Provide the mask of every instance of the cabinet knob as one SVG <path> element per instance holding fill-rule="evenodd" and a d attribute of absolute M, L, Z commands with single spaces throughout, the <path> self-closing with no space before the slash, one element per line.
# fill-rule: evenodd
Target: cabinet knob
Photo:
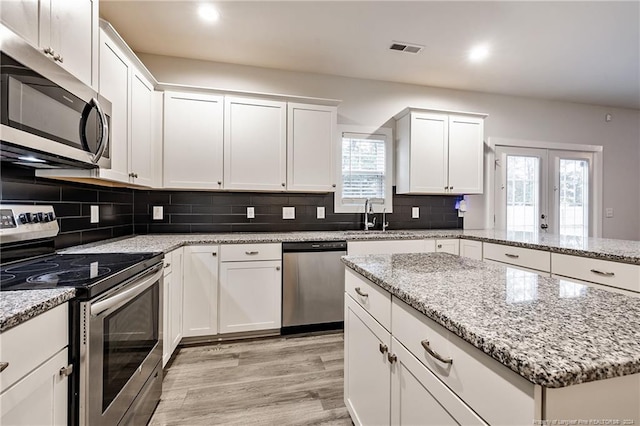
<path fill-rule="evenodd" d="M 54 55 L 54 51 L 53 50 L 51 47 L 47 47 L 43 49 L 43 53 L 47 54 L 45 55 L 49 55 L 53 56 Z"/>
<path fill-rule="evenodd" d="M 276 268 L 276 271 L 280 271 L 281 267 L 280 266 L 276 266 L 275 270 Z"/>
<path fill-rule="evenodd" d="M 217 256 L 217 252 L 212 252 L 212 256 L 215 256 L 213 257 Z"/>
<path fill-rule="evenodd" d="M 444 189 L 447 190 L 450 188 L 447 186 L 445 186 Z"/>
<path fill-rule="evenodd" d="M 450 190 L 453 190 L 455 188 L 452 186 L 450 186 Z"/>
<path fill-rule="evenodd" d="M 438 248 L 442 248 L 442 244 L 438 244 L 437 247 Z"/>
<path fill-rule="evenodd" d="M 387 352 L 388 352 L 388 346 L 381 343 L 379 345 L 379 351 L 383 354 Z"/>
<path fill-rule="evenodd" d="M 55 54 L 57 55 L 54 55 L 53 59 L 55 60 L 53 61 L 57 61 L 61 63 L 63 63 L 64 62 L 63 57 L 59 54 Z"/>
<path fill-rule="evenodd" d="M 336 184 L 332 184 L 332 187 L 335 188 L 336 186 Z"/>
<path fill-rule="evenodd" d="M 165 264 L 164 268 L 166 268 L 170 267 L 170 265 L 172 264 L 168 263 L 166 264 Z"/>
<path fill-rule="evenodd" d="M 0 362 L 0 372 L 4 371 L 9 365 L 9 362 Z"/>
<path fill-rule="evenodd" d="M 59 371 L 59 375 L 63 377 L 66 377 L 72 374 L 73 370 L 73 364 L 70 364 L 65 367 L 62 367 Z"/>
<path fill-rule="evenodd" d="M 217 184 L 220 185 L 222 184 L 222 181 L 217 181 Z"/>
<path fill-rule="evenodd" d="M 283 182 L 282 184 L 281 182 L 281 186 L 284 187 L 287 185 Z"/>
<path fill-rule="evenodd" d="M 392 364 L 396 362 L 397 362 L 397 356 L 394 354 L 388 353 L 387 357 L 389 362 Z"/>

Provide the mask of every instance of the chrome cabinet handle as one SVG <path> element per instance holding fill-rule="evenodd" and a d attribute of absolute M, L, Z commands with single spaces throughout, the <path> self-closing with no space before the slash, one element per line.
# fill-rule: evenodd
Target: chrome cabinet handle
<path fill-rule="evenodd" d="M 388 353 L 387 357 L 389 362 L 392 364 L 396 362 L 397 360 L 397 356 L 394 354 Z"/>
<path fill-rule="evenodd" d="M 215 256 L 213 257 L 217 256 L 217 252 L 212 252 L 212 256 Z"/>
<path fill-rule="evenodd" d="M 59 375 L 63 377 L 67 377 L 71 375 L 73 371 L 73 366 L 74 365 L 70 364 L 65 367 L 60 368 L 59 373 Z"/>
<path fill-rule="evenodd" d="M 519 255 L 509 253 L 505 253 L 505 257 L 506 255 L 507 257 L 516 259 L 519 258 Z"/>
<path fill-rule="evenodd" d="M 59 54 L 57 54 L 53 56 L 54 61 L 58 61 L 58 62 L 62 63 L 64 62 L 63 57 Z"/>
<path fill-rule="evenodd" d="M 9 365 L 9 362 L 0 362 L 0 372 L 4 371 Z"/>
<path fill-rule="evenodd" d="M 438 244 L 437 247 L 438 248 L 442 248 L 442 244 Z"/>
<path fill-rule="evenodd" d="M 452 186 L 449 187 L 451 191 L 452 190 L 455 188 Z"/>
<path fill-rule="evenodd" d="M 422 346 L 427 352 L 427 353 L 442 363 L 451 364 L 454 362 L 451 358 L 445 358 L 440 355 L 432 349 L 430 348 L 428 340 L 424 340 L 420 342 Z"/>
<path fill-rule="evenodd" d="M 280 271 L 281 267 L 280 266 L 276 266 L 275 270 L 276 268 L 276 271 Z"/>
<path fill-rule="evenodd" d="M 287 185 L 283 182 L 282 184 L 281 182 L 281 186 L 284 187 Z"/>
<path fill-rule="evenodd" d="M 593 269 L 590 270 L 590 271 L 595 274 L 607 277 L 612 277 L 616 274 L 615 273 L 611 272 L 604 272 L 599 270 Z"/>
<path fill-rule="evenodd" d="M 336 184 L 332 184 L 332 187 L 335 188 L 336 186 Z"/>
<path fill-rule="evenodd" d="M 170 267 L 170 265 L 172 264 L 168 263 L 166 264 L 165 264 L 164 268 L 166 268 Z"/>
<path fill-rule="evenodd" d="M 222 184 L 222 181 L 217 181 L 217 184 L 220 185 Z"/>
<path fill-rule="evenodd" d="M 355 290 L 357 294 L 363 297 L 368 297 L 368 294 L 361 291 L 360 287 L 356 287 Z"/>
<path fill-rule="evenodd" d="M 387 352 L 388 352 L 388 346 L 381 343 L 379 345 L 379 351 L 383 354 Z"/>
<path fill-rule="evenodd" d="M 259 251 L 245 251 L 245 254 L 248 255 L 255 255 L 259 253 Z"/>
<path fill-rule="evenodd" d="M 43 49 L 43 53 L 45 53 L 47 55 L 53 56 L 54 54 L 54 52 L 52 48 L 51 47 L 47 47 Z"/>

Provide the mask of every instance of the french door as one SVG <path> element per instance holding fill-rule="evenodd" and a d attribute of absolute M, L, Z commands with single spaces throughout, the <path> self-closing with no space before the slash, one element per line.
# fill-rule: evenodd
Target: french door
<path fill-rule="evenodd" d="M 503 229 L 519 237 L 535 236 L 541 233 L 548 233 L 586 238 L 592 234 L 593 224 L 592 209 L 593 153 L 589 152 L 502 146 L 496 146 L 495 199 L 495 229 Z"/>

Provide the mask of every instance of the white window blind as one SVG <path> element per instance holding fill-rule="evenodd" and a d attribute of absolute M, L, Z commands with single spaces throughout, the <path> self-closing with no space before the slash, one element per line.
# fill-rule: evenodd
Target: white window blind
<path fill-rule="evenodd" d="M 386 146 L 385 135 L 349 133 L 342 133 L 342 200 L 369 199 L 376 201 L 384 202 L 387 175 L 385 171 L 386 161 Z"/>

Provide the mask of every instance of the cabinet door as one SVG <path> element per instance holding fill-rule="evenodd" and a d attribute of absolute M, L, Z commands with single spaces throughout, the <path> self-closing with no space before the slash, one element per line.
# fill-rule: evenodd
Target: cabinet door
<path fill-rule="evenodd" d="M 17 34 L 30 43 L 35 46 L 39 46 L 39 41 L 38 37 L 39 31 L 39 0 L 16 0 L 12 1 L 3 1 L 1 7 L 0 20 Z"/>
<path fill-rule="evenodd" d="M 172 92 L 165 92 L 164 131 L 164 186 L 172 188 L 192 188 L 221 189 L 223 160 L 222 154 L 223 140 L 223 96 L 217 96 Z"/>
<path fill-rule="evenodd" d="M 483 194 L 483 180 L 484 136 L 483 126 L 484 120 L 478 117 L 458 116 L 451 115 L 449 119 L 449 184 L 450 192 L 462 194 Z"/>
<path fill-rule="evenodd" d="M 54 52 L 62 57 L 58 62 L 66 69 L 89 86 L 92 86 L 92 60 L 94 33 L 94 25 L 98 25 L 94 20 L 94 8 L 98 8 L 98 1 L 88 0 L 76 0 L 72 2 L 68 0 L 51 0 L 50 45 Z M 42 20 L 47 18 L 41 15 Z"/>
<path fill-rule="evenodd" d="M 218 246 L 189 246 L 184 248 L 184 279 L 183 302 L 183 337 L 203 336 L 214 335 L 218 333 L 217 313 L 218 299 L 218 257 Z"/>
<path fill-rule="evenodd" d="M 288 122 L 287 143 L 287 189 L 298 191 L 322 191 L 326 192 L 335 190 L 334 163 L 333 150 L 337 121 L 337 107 L 332 107 L 289 103 L 287 118 Z"/>
<path fill-rule="evenodd" d="M 441 240 L 436 240 L 436 252 L 443 252 L 452 254 L 459 255 L 459 239 L 443 239 Z"/>
<path fill-rule="evenodd" d="M 172 251 L 172 264 L 171 282 L 170 295 L 172 303 L 170 313 L 169 320 L 170 338 L 169 342 L 171 354 L 175 351 L 182 338 L 183 334 L 182 330 L 183 326 L 182 322 L 183 318 L 183 248 Z"/>
<path fill-rule="evenodd" d="M 286 186 L 286 102 L 241 98 L 225 97 L 224 171 L 225 180 L 224 185 L 225 189 L 258 190 L 284 190 Z"/>
<path fill-rule="evenodd" d="M 390 333 L 358 305 L 349 295 L 345 295 L 344 370 L 344 395 L 345 403 L 353 421 L 357 425 L 385 425 L 390 423 L 390 378 L 391 374 L 387 357 L 390 346 Z"/>
<path fill-rule="evenodd" d="M 455 425 L 461 424 L 468 425 L 482 425 L 487 424 L 480 418 L 437 378 L 393 337 L 391 352 L 398 358 L 392 367 L 391 388 L 391 425 L 422 425 L 426 426 Z"/>
<path fill-rule="evenodd" d="M 68 377 L 60 374 L 60 369 L 68 365 L 68 354 L 66 346 L 46 362 L 34 370 L 6 391 L 0 395 L 0 424 L 7 425 L 67 425 Z"/>
<path fill-rule="evenodd" d="M 131 77 L 131 130 L 130 151 L 130 165 L 129 169 L 132 175 L 132 182 L 140 185 L 151 186 L 153 182 L 153 157 L 154 147 L 152 141 L 152 112 L 153 90 L 152 85 L 143 77 L 134 71 Z"/>
<path fill-rule="evenodd" d="M 449 132 L 448 127 L 448 118 L 447 114 L 427 113 L 411 113 L 410 146 L 410 192 L 415 193 L 445 193 L 449 184 L 447 180 L 448 170 L 448 165 L 447 161 Z"/>
<path fill-rule="evenodd" d="M 261 330 L 278 329 L 281 325 L 281 261 L 257 261 L 255 262 L 222 262 L 220 269 L 220 333 L 228 333 Z"/>
<path fill-rule="evenodd" d="M 172 309 L 173 307 L 171 290 L 172 288 L 171 283 L 172 277 L 171 273 L 165 273 L 163 280 L 163 292 L 162 296 L 163 298 L 162 325 L 163 351 L 162 362 L 163 368 L 165 367 L 170 358 L 172 353 L 171 346 L 171 326 L 170 321 Z"/>
<path fill-rule="evenodd" d="M 112 102 L 111 128 L 111 136 L 109 148 L 109 153 L 111 161 L 111 170 L 101 170 L 100 174 L 111 179 L 123 182 L 129 182 L 128 168 L 129 144 L 129 135 L 128 131 L 129 121 L 129 104 L 128 100 L 129 88 L 129 64 L 125 56 L 115 44 L 101 30 L 99 82 L 99 92 Z"/>
<path fill-rule="evenodd" d="M 483 260 L 482 247 L 482 242 L 470 240 L 462 239 L 460 241 L 460 255 L 466 257 L 471 258 L 477 260 Z"/>

